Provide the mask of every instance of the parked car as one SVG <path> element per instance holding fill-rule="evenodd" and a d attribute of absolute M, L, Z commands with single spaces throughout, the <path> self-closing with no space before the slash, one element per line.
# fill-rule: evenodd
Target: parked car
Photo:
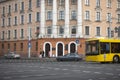
<path fill-rule="evenodd" d="M 55 59 L 58 61 L 78 61 L 82 60 L 82 56 L 78 55 L 80 54 L 74 53 L 69 53 L 63 56 L 59 56 Z"/>
<path fill-rule="evenodd" d="M 10 52 L 6 54 L 3 56 L 7 59 L 20 59 L 20 55 L 15 53 L 16 52 Z"/>

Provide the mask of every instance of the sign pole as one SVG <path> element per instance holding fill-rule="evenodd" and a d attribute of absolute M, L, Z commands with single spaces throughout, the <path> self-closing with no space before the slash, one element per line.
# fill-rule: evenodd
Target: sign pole
<path fill-rule="evenodd" d="M 30 25 L 28 31 L 29 31 L 28 42 L 28 58 L 32 57 L 31 56 L 31 40 L 30 29 Z"/>

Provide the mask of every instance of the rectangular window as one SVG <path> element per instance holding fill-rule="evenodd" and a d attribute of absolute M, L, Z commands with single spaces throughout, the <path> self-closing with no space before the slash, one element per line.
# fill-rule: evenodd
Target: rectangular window
<path fill-rule="evenodd" d="M 21 24 L 24 24 L 24 15 L 21 15 Z"/>
<path fill-rule="evenodd" d="M 37 12 L 36 15 L 36 21 L 39 22 L 40 20 L 40 12 Z"/>
<path fill-rule="evenodd" d="M 36 27 L 36 34 L 35 32 L 36 36 L 37 38 L 39 35 L 39 31 L 40 31 L 39 27 Z"/>
<path fill-rule="evenodd" d="M 78 4 L 77 3 L 77 0 L 71 0 L 71 4 L 74 5 Z"/>
<path fill-rule="evenodd" d="M 110 28 L 108 27 L 107 29 L 108 37 L 110 37 Z"/>
<path fill-rule="evenodd" d="M 17 12 L 18 8 L 16 3 L 15 6 L 15 12 Z"/>
<path fill-rule="evenodd" d="M 118 28 L 118 36 L 120 39 L 120 25 Z"/>
<path fill-rule="evenodd" d="M 96 15 L 96 21 L 100 21 L 100 12 L 97 12 Z"/>
<path fill-rule="evenodd" d="M 85 5 L 88 6 L 90 5 L 90 0 L 85 0 Z"/>
<path fill-rule="evenodd" d="M 47 29 L 47 33 L 48 35 L 52 34 L 52 27 L 50 25 Z"/>
<path fill-rule="evenodd" d="M 100 7 L 100 0 L 96 0 L 96 7 Z"/>
<path fill-rule="evenodd" d="M 29 0 L 29 10 L 33 9 L 32 8 L 32 0 Z"/>
<path fill-rule="evenodd" d="M 36 42 L 36 51 L 38 51 L 38 42 Z"/>
<path fill-rule="evenodd" d="M 107 21 L 109 21 L 110 22 L 112 17 L 111 13 L 107 13 Z"/>
<path fill-rule="evenodd" d="M 21 36 L 20 34 L 21 38 L 24 38 L 24 31 L 25 30 L 21 29 Z"/>
<path fill-rule="evenodd" d="M 2 49 L 4 49 L 4 44 L 2 42 Z"/>
<path fill-rule="evenodd" d="M 8 42 L 8 50 L 10 50 L 10 44 Z"/>
<path fill-rule="evenodd" d="M 11 5 L 9 5 L 8 12 L 10 15 L 11 11 Z"/>
<path fill-rule="evenodd" d="M 37 0 L 36 2 L 36 6 L 39 7 L 40 7 L 41 1 L 42 0 Z"/>
<path fill-rule="evenodd" d="M 65 2 L 65 0 L 59 0 L 59 4 L 60 6 L 64 6 Z"/>
<path fill-rule="evenodd" d="M 120 1 L 118 1 L 117 4 L 117 8 L 120 9 Z"/>
<path fill-rule="evenodd" d="M 17 39 L 17 30 L 14 30 L 14 39 Z"/>
<path fill-rule="evenodd" d="M 90 20 L 90 12 L 89 11 L 85 11 L 85 20 Z"/>
<path fill-rule="evenodd" d="M 89 26 L 85 26 L 85 35 L 89 35 Z"/>
<path fill-rule="evenodd" d="M 60 20 L 64 20 L 64 14 L 65 16 L 64 11 L 59 11 L 59 18 Z"/>
<path fill-rule="evenodd" d="M 76 26 L 72 26 L 71 31 L 71 36 L 76 36 L 77 31 Z"/>
<path fill-rule="evenodd" d="M 16 43 L 14 43 L 14 51 L 16 51 Z"/>
<path fill-rule="evenodd" d="M 14 20 L 16 22 L 13 24 L 17 25 L 17 16 L 16 15 Z"/>
<path fill-rule="evenodd" d="M 11 18 L 8 18 L 8 26 L 11 26 Z"/>
<path fill-rule="evenodd" d="M 21 2 L 21 10 L 24 11 L 24 2 Z"/>
<path fill-rule="evenodd" d="M 71 15 L 71 19 L 74 19 L 74 21 L 77 17 L 77 12 L 76 11 L 72 11 Z"/>
<path fill-rule="evenodd" d="M 6 26 L 5 25 L 5 19 L 3 17 L 2 22 L 2 27 Z"/>
<path fill-rule="evenodd" d="M 32 21 L 31 22 L 32 18 L 30 13 L 29 15 L 29 20 L 28 18 L 29 22 L 30 24 Z"/>
<path fill-rule="evenodd" d="M 53 0 L 46 0 L 48 1 L 48 5 L 51 6 L 53 4 Z"/>
<path fill-rule="evenodd" d="M 107 0 L 107 7 L 110 8 L 111 8 L 111 0 Z"/>
<path fill-rule="evenodd" d="M 3 7 L 3 16 L 5 13 L 5 7 Z"/>
<path fill-rule="evenodd" d="M 47 14 L 47 20 L 52 20 L 52 11 L 48 11 Z"/>
<path fill-rule="evenodd" d="M 20 50 L 23 51 L 23 43 L 20 43 L 20 48 L 21 46 Z"/>
<path fill-rule="evenodd" d="M 7 38 L 10 39 L 10 34 L 11 34 L 10 30 L 8 30 L 8 34 Z"/>
<path fill-rule="evenodd" d="M 5 31 L 2 31 L 2 40 L 4 40 L 5 35 Z"/>
<path fill-rule="evenodd" d="M 59 35 L 63 35 L 64 33 L 64 26 L 60 26 L 59 29 Z"/>
<path fill-rule="evenodd" d="M 96 27 L 96 36 L 100 36 L 100 27 Z"/>
<path fill-rule="evenodd" d="M 118 18 L 116 19 L 118 19 L 118 23 L 120 23 L 120 14 L 118 14 Z"/>

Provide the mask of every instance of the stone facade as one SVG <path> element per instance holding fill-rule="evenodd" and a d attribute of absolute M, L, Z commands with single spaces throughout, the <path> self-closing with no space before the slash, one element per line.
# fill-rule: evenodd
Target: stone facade
<path fill-rule="evenodd" d="M 47 52 L 44 55 L 46 58 L 48 55 L 49 50 L 51 52 L 50 56 L 52 57 L 54 53 L 55 56 L 65 55 L 64 54 L 72 52 L 76 52 L 84 54 L 85 52 L 85 42 L 84 42 L 86 38 L 106 37 L 119 38 L 120 36 L 120 1 L 118 0 L 6 0 L 0 2 L 0 55 L 4 55 L 5 52 L 6 54 L 8 50 L 15 51 L 23 56 L 27 56 L 28 54 L 28 42 L 30 41 L 32 46 L 31 47 L 31 56 L 38 56 L 41 51 Z M 77 44 L 76 41 L 80 43 Z M 115 31 L 115 29 L 117 30 L 119 31 Z M 112 35 L 109 34 L 112 33 Z"/>

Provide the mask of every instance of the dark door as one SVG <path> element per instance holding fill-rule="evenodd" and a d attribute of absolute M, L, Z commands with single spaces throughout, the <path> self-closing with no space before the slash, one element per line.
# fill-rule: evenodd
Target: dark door
<path fill-rule="evenodd" d="M 45 57 L 49 57 L 50 45 L 48 42 L 45 46 Z"/>
<path fill-rule="evenodd" d="M 70 46 L 70 53 L 75 53 L 76 48 L 75 43 L 71 43 Z"/>
<path fill-rule="evenodd" d="M 58 56 L 63 56 L 63 46 L 60 42 L 58 45 L 58 52 L 57 50 Z"/>

